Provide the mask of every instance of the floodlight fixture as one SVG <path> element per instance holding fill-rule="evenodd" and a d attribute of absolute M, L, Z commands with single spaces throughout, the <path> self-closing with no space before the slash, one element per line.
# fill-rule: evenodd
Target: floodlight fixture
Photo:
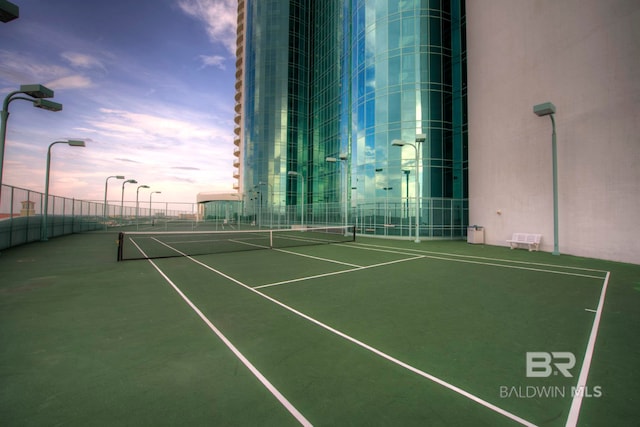
<path fill-rule="evenodd" d="M 420 145 L 426 141 L 426 134 L 416 134 L 415 139 L 415 144 L 396 139 L 392 140 L 392 146 L 402 147 L 406 145 L 413 147 L 415 151 L 416 174 L 415 175 L 415 190 L 416 202 L 415 215 L 416 219 L 415 230 L 415 242 L 420 243 L 419 227 L 420 221 L 420 208 L 421 198 L 419 178 L 420 174 L 419 170 L 420 166 Z M 407 181 L 409 175 L 407 173 Z"/>
<path fill-rule="evenodd" d="M 125 185 L 128 183 L 135 184 L 139 183 L 134 179 L 129 179 L 125 181 L 124 181 L 122 185 L 121 200 L 121 206 L 120 213 L 121 221 L 123 218 L 123 209 L 124 197 L 124 193 Z"/>
<path fill-rule="evenodd" d="M 48 147 L 46 164 L 45 185 L 44 205 L 42 215 L 41 240 L 46 241 L 48 240 L 47 221 L 48 210 L 49 188 L 50 166 L 51 155 L 51 151 L 52 147 L 56 144 L 66 144 L 70 146 L 77 147 L 85 147 L 85 140 L 62 140 L 53 142 Z"/>
<path fill-rule="evenodd" d="M 553 194 L 553 209 L 554 231 L 554 248 L 552 254 L 555 255 L 560 255 L 559 248 L 558 203 L 558 189 L 557 154 L 556 131 L 555 119 L 554 115 L 556 111 L 556 108 L 554 104 L 549 102 L 534 105 L 533 111 L 538 117 L 549 116 L 552 124 L 552 152 Z"/>
<path fill-rule="evenodd" d="M 145 188 L 147 189 L 151 187 L 147 185 L 140 185 L 137 187 L 136 194 L 136 227 L 138 227 L 139 207 L 139 191 L 141 188 Z"/>
<path fill-rule="evenodd" d="M 302 201 L 301 206 L 302 208 L 301 225 L 304 229 L 305 209 L 305 184 L 304 186 L 305 181 L 304 177 L 301 173 L 294 171 L 289 171 L 286 173 L 290 176 L 293 176 L 301 178 L 302 186 Z"/>
<path fill-rule="evenodd" d="M 19 7 L 16 5 L 6 0 L 0 0 L 0 22 L 6 23 L 18 18 L 19 16 Z"/>
<path fill-rule="evenodd" d="M 106 178 L 105 183 L 104 202 L 103 209 L 103 213 L 105 225 L 105 229 L 107 228 L 107 224 L 108 208 L 107 202 L 108 183 L 109 179 L 113 178 L 121 180 L 125 179 L 125 175 L 116 175 L 114 176 L 110 176 Z"/>
<path fill-rule="evenodd" d="M 334 157 L 326 157 L 325 160 L 331 163 L 335 163 L 339 161 L 343 163 L 345 165 L 344 172 L 345 170 L 344 177 L 344 187 L 345 191 L 343 192 L 344 200 L 344 216 L 345 236 L 347 232 L 346 227 L 348 224 L 348 194 L 346 190 L 348 186 L 347 182 L 348 178 L 346 170 L 346 162 L 348 159 L 348 154 L 341 153 L 338 158 Z"/>
<path fill-rule="evenodd" d="M 544 116 L 553 114 L 556 112 L 556 108 L 554 104 L 550 102 L 546 102 L 546 103 L 539 104 L 534 106 L 533 108 L 533 112 L 538 116 Z"/>
<path fill-rule="evenodd" d="M 46 101 L 42 98 L 50 98 L 54 96 L 54 91 L 40 84 L 28 84 L 20 86 L 19 90 L 10 92 L 5 98 L 2 105 L 2 109 L 0 113 L 0 193 L 2 186 L 2 181 L 4 154 L 7 127 L 7 123 L 9 116 L 9 104 L 14 100 L 19 99 L 32 102 L 36 107 L 45 109 L 51 111 L 58 111 L 62 110 L 62 104 Z M 0 1 L 0 7 L 4 8 L 6 2 Z M 20 96 L 22 94 L 28 96 Z"/>
<path fill-rule="evenodd" d="M 37 99 L 33 101 L 33 103 L 34 107 L 42 109 L 49 111 L 57 112 L 62 110 L 63 109 L 63 105 L 59 103 L 45 99 Z"/>
<path fill-rule="evenodd" d="M 41 84 L 28 84 L 26 85 L 21 85 L 19 91 L 21 93 L 23 93 L 37 99 L 48 98 L 54 98 L 54 91 Z"/>

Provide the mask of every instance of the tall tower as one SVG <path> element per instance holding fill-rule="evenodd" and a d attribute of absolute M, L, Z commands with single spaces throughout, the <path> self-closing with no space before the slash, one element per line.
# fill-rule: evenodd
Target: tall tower
<path fill-rule="evenodd" d="M 342 223 L 346 211 L 349 223 L 357 223 L 362 233 L 408 236 L 416 204 L 420 206 L 421 234 L 436 237 L 458 237 L 465 234 L 467 222 L 466 90 L 465 75 L 464 0 L 418 0 L 410 2 L 384 2 L 369 0 L 327 0 L 319 2 L 296 0 L 245 0 L 245 13 L 242 171 L 246 209 L 255 214 L 272 211 L 285 222 Z M 398 148 L 390 144 L 395 139 L 413 142 L 417 134 L 426 134 L 418 166 L 410 147 Z M 415 179 L 419 179 L 422 191 L 418 195 L 413 192 Z"/>
<path fill-rule="evenodd" d="M 234 132 L 234 168 L 233 177 L 237 180 L 234 184 L 234 188 L 241 194 L 243 191 L 242 178 L 242 163 L 240 159 L 242 154 L 242 145 L 244 121 L 242 112 L 244 96 L 243 92 L 244 86 L 243 82 L 244 76 L 244 64 L 245 15 L 245 0 L 238 0 L 237 15 L 236 61 L 235 101 Z"/>
<path fill-rule="evenodd" d="M 245 0 L 246 23 L 245 34 L 244 92 L 243 115 L 244 119 L 242 165 L 245 207 L 248 214 L 273 211 L 279 220 L 289 215 L 301 216 L 302 196 L 301 189 L 309 178 L 300 170 L 300 176 L 287 175 L 289 171 L 299 171 L 299 167 L 307 164 L 307 152 L 309 117 L 309 55 L 310 45 L 308 31 L 310 19 L 309 2 L 302 0 Z"/>
<path fill-rule="evenodd" d="M 349 120 L 352 163 L 353 204 L 362 221 L 379 234 L 395 235 L 411 221 L 415 224 L 415 202 L 420 204 L 421 235 L 437 237 L 462 237 L 466 227 L 466 119 L 463 114 L 466 94 L 463 78 L 464 58 L 464 20 L 461 0 L 446 1 L 381 2 L 353 1 L 348 19 L 351 23 L 348 55 L 352 65 L 344 72 L 350 75 L 350 113 L 344 120 Z M 414 147 L 392 147 L 392 141 L 397 139 L 416 145 L 420 150 L 420 158 L 417 166 Z M 421 194 L 415 195 L 415 177 L 420 180 Z M 417 134 L 426 134 L 426 142 L 415 143 Z"/>

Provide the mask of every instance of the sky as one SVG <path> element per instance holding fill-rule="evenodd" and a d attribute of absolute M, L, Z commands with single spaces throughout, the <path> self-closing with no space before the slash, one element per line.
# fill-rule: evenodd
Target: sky
<path fill-rule="evenodd" d="M 0 25 L 0 100 L 24 84 L 40 83 L 55 91 L 54 101 L 63 104 L 63 111 L 55 112 L 34 108 L 31 102 L 16 99 L 10 103 L 4 159 L 3 184 L 44 192 L 47 150 L 52 141 L 82 139 L 87 142 L 84 148 L 58 144 L 52 147 L 49 194 L 85 200 L 104 200 L 105 179 L 116 174 L 137 180 L 138 184 L 126 184 L 124 200 L 135 200 L 137 190 L 141 199 L 149 197 L 151 191 L 161 191 L 153 196 L 153 201 L 195 203 L 198 192 L 233 193 L 233 133 L 237 0 L 117 0 L 101 1 L 79 0 L 10 0 L 20 8 L 20 18 Z M 123 181 L 110 178 L 108 200 L 120 202 Z M 139 185 L 148 185 L 150 189 L 135 189 Z"/>

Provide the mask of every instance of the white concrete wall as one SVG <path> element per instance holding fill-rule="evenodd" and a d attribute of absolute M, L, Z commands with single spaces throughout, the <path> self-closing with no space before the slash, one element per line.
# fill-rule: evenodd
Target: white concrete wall
<path fill-rule="evenodd" d="M 553 225 L 551 121 L 548 117 L 537 117 L 532 111 L 533 105 L 549 101 L 555 104 L 558 142 L 559 202 L 559 247 L 561 253 L 636 263 L 640 263 L 640 0 L 466 0 L 468 61 L 470 223 L 485 226 L 485 242 L 503 246 L 514 231 L 543 233 L 542 250 L 553 251 Z"/>

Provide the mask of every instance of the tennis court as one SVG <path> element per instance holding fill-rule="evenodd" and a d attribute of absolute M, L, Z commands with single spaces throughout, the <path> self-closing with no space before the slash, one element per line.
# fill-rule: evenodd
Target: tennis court
<path fill-rule="evenodd" d="M 95 233 L 63 237 L 6 250 L 0 256 L 1 363 L 0 416 L 4 425 L 142 425 L 524 425 L 634 425 L 640 414 L 636 401 L 639 394 L 640 266 L 448 241 L 414 242 L 363 238 L 339 243 L 117 262 L 116 233 Z"/>

